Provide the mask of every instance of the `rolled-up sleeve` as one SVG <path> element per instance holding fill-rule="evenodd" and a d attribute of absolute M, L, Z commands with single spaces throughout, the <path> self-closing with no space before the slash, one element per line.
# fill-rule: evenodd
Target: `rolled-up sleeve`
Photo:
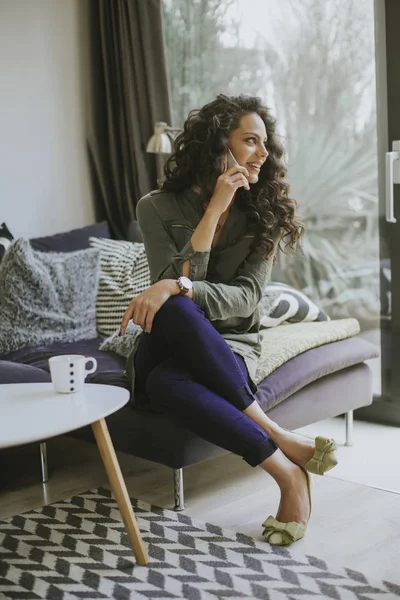
<path fill-rule="evenodd" d="M 220 283 L 211 283 L 207 281 L 193 281 L 193 299 L 200 307 L 211 321 L 227 319 L 231 317 L 248 317 L 253 314 L 262 297 L 263 292 L 270 278 L 271 274 L 273 258 L 266 259 L 252 254 L 244 262 L 240 268 L 237 276 L 230 284 Z"/>
<path fill-rule="evenodd" d="M 139 201 L 136 211 L 138 221 L 145 247 L 149 266 L 152 284 L 161 279 L 175 279 L 182 275 L 183 263 L 188 260 L 190 265 L 189 274 L 189 278 L 193 281 L 204 280 L 206 274 L 210 256 L 210 251 L 195 251 L 190 240 L 179 252 L 174 241 L 171 237 L 152 202 L 150 195 L 144 197 Z"/>
<path fill-rule="evenodd" d="M 262 297 L 263 292 L 270 278 L 274 257 L 264 258 L 254 252 L 242 264 L 237 275 L 230 284 L 213 283 L 206 281 L 199 281 L 193 282 L 193 299 L 204 311 L 210 321 L 227 319 L 233 317 L 248 317 L 253 314 Z"/>

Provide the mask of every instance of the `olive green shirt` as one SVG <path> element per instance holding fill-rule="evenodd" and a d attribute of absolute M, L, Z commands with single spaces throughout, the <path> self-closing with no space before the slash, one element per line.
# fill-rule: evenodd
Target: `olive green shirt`
<path fill-rule="evenodd" d="M 149 265 L 152 284 L 161 279 L 175 279 L 181 275 L 184 261 L 190 260 L 189 278 L 193 281 L 193 300 L 202 310 L 233 351 L 242 356 L 245 361 L 250 378 L 249 384 L 253 391 L 257 390 L 254 378 L 261 349 L 260 300 L 270 277 L 273 257 L 266 259 L 249 249 L 255 237 L 246 230 L 246 215 L 233 203 L 228 219 L 218 245 L 207 251 L 194 251 L 190 240 L 204 213 L 199 196 L 195 191 L 189 189 L 183 193 L 174 193 L 161 190 L 154 191 L 141 198 L 137 206 L 137 218 L 143 238 Z M 127 373 L 134 383 L 133 357 L 137 347 L 135 343 L 127 362 Z"/>

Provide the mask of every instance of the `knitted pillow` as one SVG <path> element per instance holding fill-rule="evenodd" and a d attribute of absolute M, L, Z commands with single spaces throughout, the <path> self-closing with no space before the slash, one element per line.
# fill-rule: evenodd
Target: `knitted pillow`
<path fill-rule="evenodd" d="M 28 346 L 46 345 L 55 342 L 69 342 L 96 337 L 95 310 L 100 268 L 99 252 L 93 249 L 89 249 L 67 253 L 45 253 L 33 250 L 27 240 L 19 239 L 11 245 L 0 265 L 0 355 Z"/>
<path fill-rule="evenodd" d="M 96 308 L 96 317 L 97 329 L 101 334 L 109 336 L 119 329 L 123 314 L 131 300 L 151 285 L 150 274 L 144 244 L 124 241 L 89 237 L 90 246 L 100 250 L 101 271 Z"/>
<path fill-rule="evenodd" d="M 298 322 L 325 321 L 330 320 L 327 314 L 303 293 L 286 284 L 271 281 L 265 289 L 261 303 L 263 315 L 261 321 L 265 327 L 275 327 L 286 321 L 293 323 Z"/>
<path fill-rule="evenodd" d="M 6 223 L 3 222 L 0 226 L 0 261 L 1 261 L 6 251 L 9 247 L 10 246 L 13 239 L 14 239 L 6 224 Z"/>

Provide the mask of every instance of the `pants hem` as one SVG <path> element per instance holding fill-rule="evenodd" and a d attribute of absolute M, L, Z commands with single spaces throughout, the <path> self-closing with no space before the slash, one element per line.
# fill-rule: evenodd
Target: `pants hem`
<path fill-rule="evenodd" d="M 255 467 L 260 465 L 263 461 L 271 456 L 278 448 L 277 444 L 271 439 L 273 438 L 268 438 L 258 447 L 257 451 L 252 453 L 251 455 L 243 456 L 243 458 L 250 466 Z"/>

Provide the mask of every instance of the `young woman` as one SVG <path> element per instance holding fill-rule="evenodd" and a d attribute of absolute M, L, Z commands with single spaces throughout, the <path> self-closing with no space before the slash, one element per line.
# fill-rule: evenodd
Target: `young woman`
<path fill-rule="evenodd" d="M 289 197 L 289 185 L 283 181 L 286 171 L 281 160 L 283 151 L 275 132 L 275 121 L 260 99 L 246 96 L 230 97 L 220 96 L 199 110 L 191 112 L 174 144 L 174 150 L 165 167 L 165 180 L 161 188 L 142 198 L 137 205 L 137 215 L 150 267 L 152 286 L 131 301 L 121 322 L 121 335 L 131 319 L 142 328 L 127 363 L 127 374 L 132 380 L 133 389 L 145 392 L 152 403 L 160 405 L 192 431 L 209 441 L 241 456 L 251 466 L 259 466 L 273 477 L 280 488 L 281 498 L 276 518 L 271 516 L 263 523 L 265 539 L 271 544 L 286 545 L 304 536 L 311 510 L 310 480 L 309 471 L 321 474 L 336 464 L 334 441 L 323 438 L 309 439 L 284 430 L 265 415 L 256 400 L 254 377 L 261 347 L 261 333 L 259 303 L 270 276 L 272 264 L 280 242 L 293 249 L 304 230 L 295 215 L 296 202 Z"/>

